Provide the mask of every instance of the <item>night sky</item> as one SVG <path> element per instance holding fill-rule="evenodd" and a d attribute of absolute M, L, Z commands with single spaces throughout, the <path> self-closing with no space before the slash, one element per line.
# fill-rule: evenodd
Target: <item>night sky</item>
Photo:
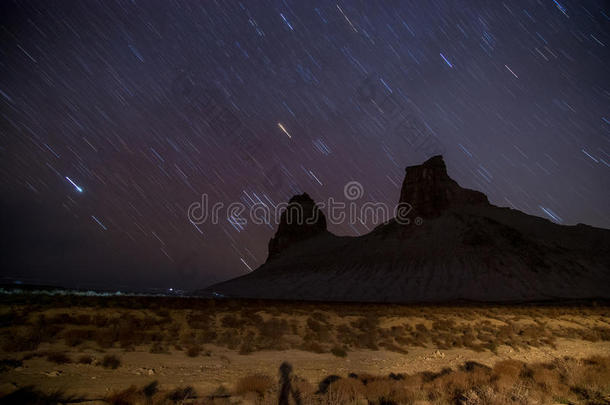
<path fill-rule="evenodd" d="M 366 190 L 362 201 L 397 203 L 405 168 L 442 152 L 451 176 L 464 186 L 485 192 L 493 204 L 510 207 L 563 224 L 583 223 L 610 229 L 610 9 L 608 1 L 403 1 L 399 2 L 227 1 L 2 1 L 0 15 L 0 211 L 2 231 L 1 280 L 116 289 L 178 288 L 193 289 L 248 272 L 264 262 L 275 224 L 239 226 L 223 217 L 219 224 L 191 224 L 187 215 L 188 206 L 208 194 L 210 202 L 283 203 L 296 193 L 307 192 L 318 202 L 331 197 L 342 201 L 344 184 L 358 180 Z M 329 230 L 342 235 L 365 234 L 376 224 L 331 225 Z"/>

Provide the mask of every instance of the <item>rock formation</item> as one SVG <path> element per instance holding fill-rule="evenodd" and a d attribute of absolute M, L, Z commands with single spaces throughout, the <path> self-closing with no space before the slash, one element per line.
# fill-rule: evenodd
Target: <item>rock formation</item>
<path fill-rule="evenodd" d="M 265 264 L 247 275 L 209 287 L 200 293 L 254 298 L 376 302 L 443 302 L 464 300 L 491 302 L 513 302 L 601 298 L 610 299 L 610 231 L 584 225 L 564 226 L 508 208 L 491 205 L 483 193 L 462 188 L 449 177 L 442 156 L 436 156 L 420 165 L 407 168 L 399 201 L 413 206 L 410 215 L 422 217 L 424 222 L 411 221 L 408 225 L 393 220 L 360 237 L 339 237 L 327 231 L 325 217 L 307 194 L 294 197 L 289 201 L 300 208 L 308 221 L 293 223 L 284 214 L 276 234 L 269 244 L 269 256 Z"/>
<path fill-rule="evenodd" d="M 399 202 L 410 204 L 413 208 L 413 213 L 424 218 L 439 217 L 443 212 L 452 207 L 467 205 L 490 205 L 487 197 L 481 192 L 462 188 L 452 179 L 448 175 L 443 158 L 439 155 L 431 158 L 422 164 L 417 166 L 406 167 L 406 175 L 403 182 Z"/>
<path fill-rule="evenodd" d="M 289 201 L 288 205 L 282 214 L 276 235 L 269 241 L 268 252 L 268 261 L 290 246 L 294 244 L 326 232 L 326 219 L 323 213 L 318 208 L 315 203 L 307 193 L 293 196 Z"/>

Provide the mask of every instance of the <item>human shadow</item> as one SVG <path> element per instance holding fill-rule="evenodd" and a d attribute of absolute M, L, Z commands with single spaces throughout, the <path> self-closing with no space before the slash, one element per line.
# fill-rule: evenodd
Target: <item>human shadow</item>
<path fill-rule="evenodd" d="M 292 366 L 287 362 L 283 362 L 279 368 L 280 380 L 280 388 L 278 402 L 279 405 L 289 405 L 292 403 L 298 405 L 302 405 L 302 403 L 299 390 L 292 387 Z M 290 400 L 292 397 L 292 402 Z"/>

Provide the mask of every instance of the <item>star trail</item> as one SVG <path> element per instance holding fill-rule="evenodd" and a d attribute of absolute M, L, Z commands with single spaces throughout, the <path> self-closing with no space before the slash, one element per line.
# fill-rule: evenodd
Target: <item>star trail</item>
<path fill-rule="evenodd" d="M 450 175 L 463 186 L 485 192 L 493 204 L 510 207 L 566 225 L 581 223 L 610 228 L 610 142 L 610 10 L 606 1 L 453 1 L 357 2 L 277 1 L 225 2 L 171 1 L 4 1 L 0 7 L 0 187 L 3 223 L 2 280 L 113 288 L 195 288 L 249 272 L 266 260 L 268 242 L 277 224 L 244 223 L 237 214 L 224 215 L 217 223 L 193 223 L 186 211 L 205 194 L 211 202 L 276 205 L 303 191 L 319 201 L 331 197 L 342 201 L 345 183 L 358 181 L 365 191 L 359 202 L 397 203 L 406 165 L 418 164 L 434 154 L 444 154 Z M 344 235 L 362 235 L 376 224 L 331 224 L 330 231 Z"/>

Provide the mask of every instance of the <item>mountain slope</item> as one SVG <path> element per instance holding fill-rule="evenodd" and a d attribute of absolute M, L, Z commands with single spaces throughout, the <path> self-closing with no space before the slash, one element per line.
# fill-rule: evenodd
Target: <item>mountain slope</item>
<path fill-rule="evenodd" d="M 250 274 L 209 287 L 206 291 L 231 296 L 258 298 L 382 302 L 438 302 L 458 300 L 469 300 L 493 302 L 596 298 L 610 298 L 610 231 L 584 225 L 564 226 L 514 210 L 491 205 L 485 195 L 477 191 L 462 188 L 448 176 L 442 156 L 435 156 L 421 165 L 407 167 L 399 201 L 411 205 L 410 218 L 421 217 L 422 225 L 408 224 L 395 219 L 360 237 L 339 237 L 326 231 L 326 220 L 306 193 L 292 198 L 291 202 L 301 207 L 306 217 L 315 219 L 308 224 L 290 224 L 284 213 L 275 236 L 270 242 L 268 261 Z"/>

